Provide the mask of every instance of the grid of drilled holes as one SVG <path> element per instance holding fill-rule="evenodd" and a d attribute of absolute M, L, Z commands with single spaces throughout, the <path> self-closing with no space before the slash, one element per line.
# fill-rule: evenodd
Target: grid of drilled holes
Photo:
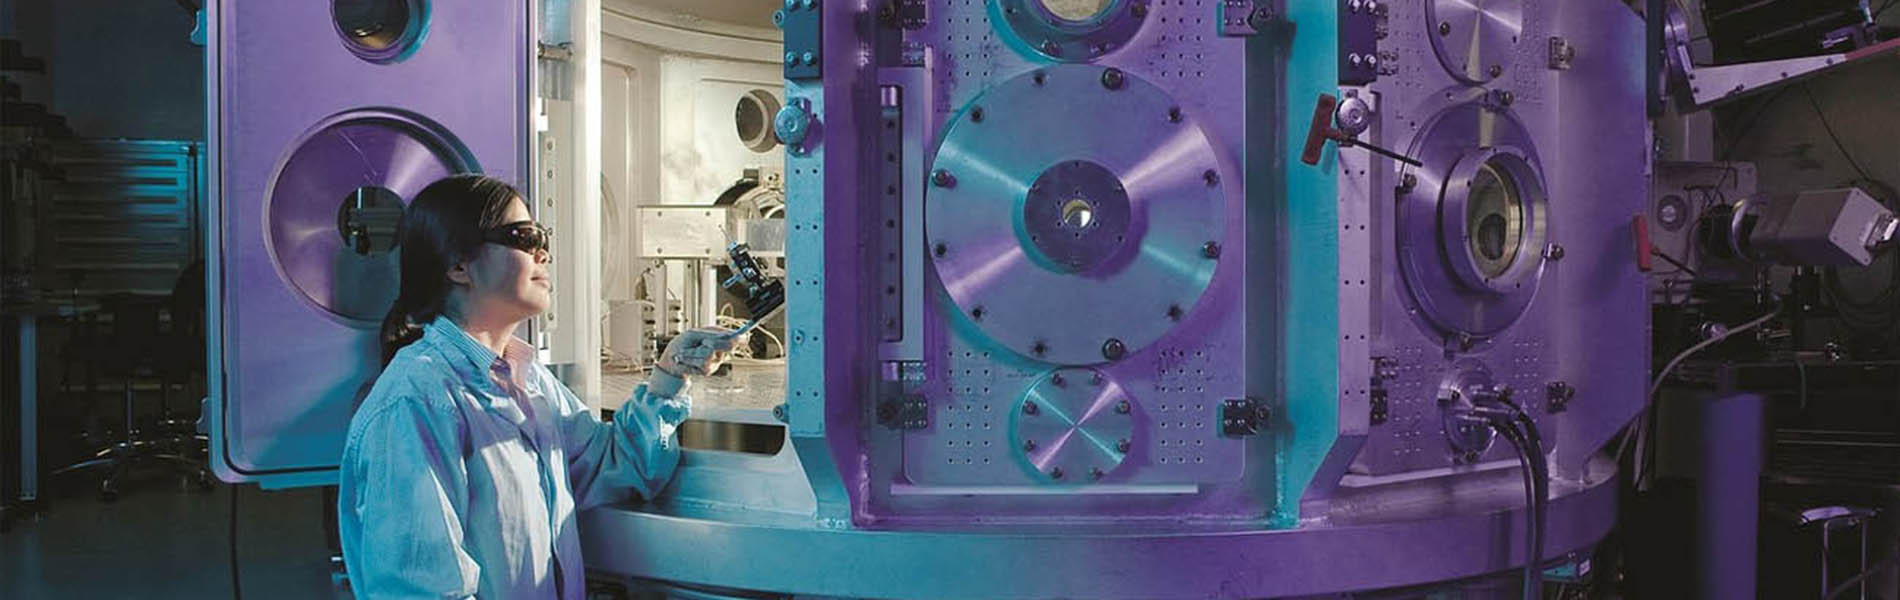
<path fill-rule="evenodd" d="M 1214 14 L 1203 0 L 1158 0 L 1151 5 L 1151 22 L 1144 25 L 1159 31 L 1147 53 L 1155 76 L 1162 79 L 1197 79 L 1205 76 L 1202 66 L 1206 59 L 1207 38 L 1215 35 L 1216 27 L 1211 24 Z"/>
<path fill-rule="evenodd" d="M 947 398 L 936 412 L 935 425 L 942 443 L 943 457 L 948 465 L 976 467 L 991 464 L 1003 456 L 996 453 L 997 447 L 1007 441 L 1006 414 L 1011 404 L 996 394 L 996 379 L 989 351 L 952 349 L 946 352 L 944 380 L 947 388 L 939 397 Z"/>
<path fill-rule="evenodd" d="M 945 96 L 938 104 L 944 110 L 957 110 L 985 90 L 996 66 L 995 55 L 1000 48 L 984 2 L 979 0 L 954 0 L 941 6 L 941 17 L 935 28 L 937 39 L 930 43 L 939 50 L 938 56 L 943 65 L 938 70 L 941 75 L 935 87 Z"/>
<path fill-rule="evenodd" d="M 1423 459 L 1427 445 L 1426 440 L 1438 440 L 1440 429 L 1435 396 L 1437 381 L 1443 371 L 1426 364 L 1428 353 L 1424 347 L 1408 346 L 1399 349 L 1394 357 L 1396 377 L 1386 383 L 1388 391 L 1388 421 L 1379 427 L 1392 431 L 1391 457 L 1397 463 L 1406 464 Z"/>
<path fill-rule="evenodd" d="M 1155 382 L 1152 391 L 1140 404 L 1153 425 L 1148 431 L 1154 440 L 1152 450 L 1155 463 L 1161 465 L 1204 464 L 1207 439 L 1219 432 L 1209 429 L 1209 423 L 1217 420 L 1215 412 L 1218 408 L 1207 400 L 1205 384 L 1212 369 L 1212 355 L 1205 349 L 1164 348 L 1157 353 Z"/>

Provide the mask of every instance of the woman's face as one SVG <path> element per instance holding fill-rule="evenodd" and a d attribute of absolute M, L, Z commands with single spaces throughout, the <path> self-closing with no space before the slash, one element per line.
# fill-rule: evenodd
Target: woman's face
<path fill-rule="evenodd" d="M 455 268 L 450 275 L 452 280 L 465 285 L 467 293 L 466 313 L 469 318 L 493 321 L 519 321 L 538 315 L 550 306 L 551 282 L 547 267 L 550 258 L 547 251 L 529 252 L 498 243 L 483 243 L 472 259 Z M 518 198 L 509 204 L 503 223 L 530 221 L 531 217 L 523 202 Z"/>

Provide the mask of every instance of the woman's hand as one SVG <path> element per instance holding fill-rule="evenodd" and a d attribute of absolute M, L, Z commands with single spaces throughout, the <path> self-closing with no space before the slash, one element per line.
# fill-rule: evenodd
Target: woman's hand
<path fill-rule="evenodd" d="M 717 370 L 730 354 L 734 344 L 733 330 L 715 327 L 703 327 L 686 331 L 669 342 L 655 366 L 666 373 L 683 378 L 690 375 L 707 375 Z"/>

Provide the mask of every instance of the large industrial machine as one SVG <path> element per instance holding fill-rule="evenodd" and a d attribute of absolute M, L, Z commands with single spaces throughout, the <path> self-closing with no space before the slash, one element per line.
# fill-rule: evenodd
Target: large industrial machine
<path fill-rule="evenodd" d="M 582 398 L 611 411 L 671 334 L 696 325 L 747 323 L 761 277 L 783 287 L 785 311 L 751 332 L 747 358 L 698 389 L 681 469 L 660 497 L 581 515 L 587 565 L 604 583 L 683 597 L 1273 597 L 1333 594 L 1531 596 L 1548 586 L 1588 587 L 1619 510 L 1619 443 L 1650 401 L 1650 300 L 1679 292 L 1647 274 L 1652 249 L 1725 236 L 1699 199 L 1754 182 L 1740 167 L 1683 167 L 1684 177 L 1736 173 L 1665 209 L 1652 200 L 1653 165 L 1650 106 L 1665 75 L 1653 38 L 1662 16 L 1622 1 L 927 0 L 737 2 L 776 26 L 776 45 L 753 30 L 656 17 L 631 2 L 455 2 L 340 0 L 292 8 L 216 2 L 210 17 L 212 348 L 207 418 L 220 477 L 278 487 L 331 482 L 349 414 L 375 374 L 374 326 L 393 291 L 392 222 L 405 199 L 440 174 L 477 170 L 516 180 L 557 233 L 557 307 L 528 334 Z M 1879 244 L 1863 230 L 1857 251 L 1802 221 L 1783 234 L 1742 232 L 1761 251 L 1856 260 Z M 1891 215 L 1843 191 L 1839 211 Z M 1796 222 L 1762 204 L 1761 222 Z"/>

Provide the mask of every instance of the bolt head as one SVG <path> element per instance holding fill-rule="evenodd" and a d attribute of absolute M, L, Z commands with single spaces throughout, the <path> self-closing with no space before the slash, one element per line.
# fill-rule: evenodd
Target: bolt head
<path fill-rule="evenodd" d="M 1032 344 L 1031 350 L 1033 354 L 1040 357 L 1047 352 L 1047 346 L 1045 342 L 1037 341 Z"/>
<path fill-rule="evenodd" d="M 1221 247 L 1217 242 L 1209 241 L 1204 244 L 1202 248 L 1202 253 L 1205 258 L 1212 259 L 1219 258 L 1221 251 Z"/>
<path fill-rule="evenodd" d="M 1119 400 L 1115 408 L 1116 413 L 1121 414 L 1129 414 L 1132 408 L 1130 402 L 1126 400 Z"/>
<path fill-rule="evenodd" d="M 1167 311 L 1167 315 L 1171 320 L 1175 320 L 1177 321 L 1183 316 L 1184 312 L 1178 305 L 1171 305 Z"/>
<path fill-rule="evenodd" d="M 1219 174 L 1213 169 L 1208 169 L 1203 172 L 1203 179 L 1205 184 L 1210 187 L 1218 185 L 1219 181 Z"/>
<path fill-rule="evenodd" d="M 1171 107 L 1168 112 L 1168 121 L 1177 123 L 1181 121 L 1183 116 L 1179 107 Z"/>
<path fill-rule="evenodd" d="M 1126 348 L 1123 342 L 1115 338 L 1109 338 L 1104 343 L 1102 347 L 1102 355 L 1109 360 L 1118 360 L 1124 356 Z"/>
<path fill-rule="evenodd" d="M 1559 244 L 1552 243 L 1547 246 L 1544 255 L 1546 259 L 1554 261 L 1563 259 L 1565 255 L 1565 249 Z"/>
<path fill-rule="evenodd" d="M 1039 406 L 1032 401 L 1026 401 L 1022 408 L 1022 412 L 1027 415 L 1035 415 L 1039 413 Z"/>
<path fill-rule="evenodd" d="M 1091 374 L 1090 383 L 1094 386 L 1100 386 L 1103 382 L 1103 378 L 1102 373 L 1096 372 Z"/>
<path fill-rule="evenodd" d="M 1501 76 L 1503 70 L 1500 65 L 1492 65 L 1487 72 L 1493 78 Z"/>
<path fill-rule="evenodd" d="M 1124 438 L 1117 441 L 1116 446 L 1116 450 L 1121 453 L 1125 454 L 1131 450 L 1131 442 L 1127 439 Z"/>
<path fill-rule="evenodd" d="M 972 319 L 980 321 L 986 312 L 982 306 L 977 306 L 972 309 L 971 314 Z"/>
<path fill-rule="evenodd" d="M 935 169 L 931 175 L 931 180 L 934 186 L 947 188 L 955 186 L 955 178 L 948 171 L 941 169 Z"/>
<path fill-rule="evenodd" d="M 1103 71 L 1101 78 L 1101 84 L 1106 88 L 1110 90 L 1117 90 L 1124 86 L 1125 80 L 1125 75 L 1121 70 L 1113 68 L 1109 68 Z"/>
<path fill-rule="evenodd" d="M 1441 22 L 1437 29 L 1440 36 L 1448 36 L 1451 32 L 1451 25 L 1447 22 Z"/>
<path fill-rule="evenodd" d="M 1038 446 L 1035 440 L 1031 439 L 1025 439 L 1023 442 L 1023 450 L 1026 452 L 1034 452 Z"/>
<path fill-rule="evenodd" d="M 786 65 L 791 66 L 796 65 L 800 59 L 796 53 L 787 53 L 784 57 L 784 61 Z"/>
<path fill-rule="evenodd" d="M 1052 375 L 1050 380 L 1052 384 L 1058 387 L 1062 387 L 1066 385 L 1066 380 L 1060 373 Z"/>
<path fill-rule="evenodd" d="M 1064 470 L 1059 466 L 1052 467 L 1049 471 L 1049 476 L 1054 479 L 1062 479 L 1064 476 Z"/>
<path fill-rule="evenodd" d="M 972 108 L 970 115 L 970 120 L 973 122 L 982 122 L 984 118 L 984 110 L 981 106 Z"/>
<path fill-rule="evenodd" d="M 1052 56 L 1060 56 L 1060 46 L 1052 40 L 1045 40 L 1040 44 L 1040 48 L 1043 53 Z"/>
<path fill-rule="evenodd" d="M 1102 479 L 1105 475 L 1104 471 L 1098 467 L 1091 467 L 1090 472 L 1091 479 L 1098 480 Z"/>

